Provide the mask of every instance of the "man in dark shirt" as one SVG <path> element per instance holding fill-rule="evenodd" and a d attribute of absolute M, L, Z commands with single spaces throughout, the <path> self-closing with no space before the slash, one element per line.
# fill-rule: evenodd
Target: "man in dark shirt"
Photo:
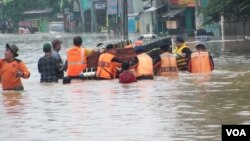
<path fill-rule="evenodd" d="M 43 46 L 43 51 L 45 54 L 44 56 L 39 59 L 38 64 L 38 70 L 41 75 L 40 83 L 41 82 L 58 82 L 58 74 L 57 76 L 58 71 L 62 69 L 60 65 L 59 66 L 56 59 L 52 57 L 52 48 L 50 44 L 49 43 L 45 43 Z"/>
<path fill-rule="evenodd" d="M 64 76 L 64 72 L 63 67 L 64 65 L 60 55 L 59 52 L 61 49 L 61 47 L 62 41 L 58 39 L 56 39 L 52 41 L 53 50 L 52 51 L 52 57 L 56 59 L 59 66 L 60 66 L 61 70 L 60 69 L 57 73 L 59 79 L 62 79 Z"/>

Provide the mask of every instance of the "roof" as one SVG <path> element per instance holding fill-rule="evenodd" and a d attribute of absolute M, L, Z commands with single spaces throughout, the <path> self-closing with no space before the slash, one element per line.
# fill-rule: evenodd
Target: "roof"
<path fill-rule="evenodd" d="M 45 14 L 50 13 L 54 10 L 51 8 L 47 8 L 49 9 L 37 10 L 26 11 L 20 14 L 24 15 L 35 14 Z"/>
<path fill-rule="evenodd" d="M 166 17 L 170 17 L 170 18 L 174 17 L 186 9 L 170 9 L 172 10 L 168 11 L 161 16 L 165 18 Z"/>
<path fill-rule="evenodd" d="M 139 13 L 137 12 L 133 13 L 128 13 L 128 17 L 135 17 L 139 16 Z"/>
<path fill-rule="evenodd" d="M 148 9 L 144 10 L 144 12 L 152 12 L 158 9 L 163 7 L 164 6 L 166 5 L 162 5 L 160 6 L 153 6 Z"/>

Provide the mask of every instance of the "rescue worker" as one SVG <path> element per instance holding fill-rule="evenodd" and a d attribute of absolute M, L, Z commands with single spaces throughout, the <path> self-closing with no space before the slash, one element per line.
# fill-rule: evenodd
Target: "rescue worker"
<path fill-rule="evenodd" d="M 74 46 L 68 49 L 67 52 L 67 59 L 65 64 L 66 68 L 65 69 L 67 72 L 67 77 L 72 78 L 79 78 L 79 76 L 87 67 L 87 57 L 91 55 L 93 53 L 93 49 L 89 49 L 85 48 L 82 47 L 82 38 L 79 36 L 77 36 L 73 38 L 73 42 Z"/>
<path fill-rule="evenodd" d="M 160 76 L 177 76 L 178 74 L 178 70 L 177 65 L 176 58 L 172 53 L 171 55 L 171 50 L 170 45 L 165 43 L 166 44 L 161 45 L 160 50 L 161 48 L 162 54 L 158 56 L 153 60 L 157 62 L 156 65 L 153 66 L 156 68 L 157 68 L 157 74 Z"/>
<path fill-rule="evenodd" d="M 135 73 L 137 80 L 150 79 L 154 79 L 153 66 L 153 61 L 151 57 L 146 53 L 144 53 L 144 46 L 139 46 L 135 48 L 136 57 L 131 60 L 131 62 L 130 66 L 135 69 Z"/>
<path fill-rule="evenodd" d="M 41 83 L 45 82 L 47 83 L 54 82 L 58 82 L 59 77 L 58 74 L 59 70 L 63 70 L 63 66 L 59 65 L 57 62 L 58 60 L 52 56 L 52 48 L 51 44 L 47 43 L 46 42 L 43 46 L 43 51 L 45 54 L 44 56 L 39 59 L 38 64 L 38 70 L 41 75 L 40 81 Z"/>
<path fill-rule="evenodd" d="M 62 79 L 64 76 L 64 72 L 63 68 L 64 64 L 59 53 L 59 52 L 61 49 L 61 47 L 62 41 L 58 39 L 56 39 L 51 42 L 51 43 L 53 47 L 52 53 L 52 57 L 56 59 L 57 61 L 57 65 L 61 67 L 60 68 L 62 69 L 58 70 L 57 74 L 59 79 Z"/>
<path fill-rule="evenodd" d="M 177 37 L 176 40 L 176 48 L 173 53 L 176 55 L 177 64 L 178 68 L 178 70 L 185 71 L 187 70 L 187 61 L 188 61 L 190 57 L 192 52 L 191 50 L 186 44 L 183 38 L 181 37 Z"/>
<path fill-rule="evenodd" d="M 128 61 L 124 61 L 122 64 L 122 73 L 120 73 L 119 78 L 119 83 L 132 83 L 137 81 L 136 78 L 135 74 L 131 71 L 129 69 L 129 63 Z"/>
<path fill-rule="evenodd" d="M 97 79 L 102 80 L 107 80 L 114 79 L 116 76 L 116 71 L 117 63 L 122 63 L 122 61 L 121 61 L 115 57 L 115 46 L 112 44 L 108 44 L 106 47 L 106 53 L 101 54 L 99 57 L 97 70 L 96 75 Z"/>
<path fill-rule="evenodd" d="M 5 53 L 4 52 L 5 57 L 0 63 L 0 72 L 2 83 L 2 89 L 5 90 L 24 90 L 21 80 L 21 78 L 25 78 L 26 79 L 30 77 L 30 73 L 25 64 L 20 60 L 16 58 L 18 56 L 18 52 L 19 48 L 15 45 L 14 44 L 12 45 L 6 44 L 6 48 Z"/>
<path fill-rule="evenodd" d="M 212 56 L 207 52 L 205 47 L 203 44 L 199 44 L 195 46 L 197 51 L 191 54 L 191 57 L 188 64 L 188 71 L 192 73 L 208 73 L 212 71 L 213 69 L 214 71 L 214 64 Z"/>

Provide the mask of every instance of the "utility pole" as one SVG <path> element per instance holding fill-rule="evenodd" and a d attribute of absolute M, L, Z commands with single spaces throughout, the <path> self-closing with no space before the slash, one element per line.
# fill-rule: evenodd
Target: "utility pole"
<path fill-rule="evenodd" d="M 118 38 L 119 38 L 120 30 L 121 20 L 119 16 L 119 0 L 117 0 L 117 7 L 116 20 L 116 33 Z"/>
<path fill-rule="evenodd" d="M 93 34 L 94 30 L 94 2 L 95 1 L 91 0 L 91 31 Z"/>
<path fill-rule="evenodd" d="M 122 11 L 123 15 L 122 18 L 123 16 L 123 35 L 125 40 L 129 39 L 128 38 L 128 7 L 127 0 L 122 0 L 123 4 L 123 13 Z"/>
<path fill-rule="evenodd" d="M 80 11 L 82 23 L 83 28 L 83 32 L 85 32 L 85 26 L 84 13 L 82 12 L 84 12 L 82 7 L 81 0 L 78 0 Z M 73 0 L 73 2 L 74 2 L 74 1 Z"/>
<path fill-rule="evenodd" d="M 170 12 L 171 8 L 170 10 L 171 6 L 170 8 L 170 2 L 171 4 L 170 0 L 168 0 L 168 12 Z M 170 22 L 170 17 L 168 15 L 167 19 L 167 23 L 166 24 Z M 167 27 L 167 32 L 169 36 L 169 27 Z"/>
<path fill-rule="evenodd" d="M 195 24 L 196 32 L 197 30 L 199 27 L 198 28 L 199 24 L 199 19 L 198 6 L 198 0 L 195 0 Z"/>
<path fill-rule="evenodd" d="M 96 20 L 96 11 L 95 7 L 96 1 L 99 1 L 97 0 L 91 0 L 91 25 L 92 23 L 91 30 L 92 32 L 96 32 L 97 30 L 96 31 L 97 28 L 96 23 L 97 25 Z"/>

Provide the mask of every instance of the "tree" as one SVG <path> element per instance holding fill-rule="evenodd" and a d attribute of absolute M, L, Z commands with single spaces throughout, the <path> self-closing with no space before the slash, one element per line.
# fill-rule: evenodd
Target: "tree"
<path fill-rule="evenodd" d="M 216 21 L 219 19 L 220 15 L 222 15 L 229 21 L 237 21 L 235 22 L 241 21 L 244 23 L 250 19 L 250 14 L 249 16 L 250 10 L 250 0 L 209 0 L 208 5 L 202 9 L 202 13 L 207 17 L 210 17 L 207 22 Z"/>

